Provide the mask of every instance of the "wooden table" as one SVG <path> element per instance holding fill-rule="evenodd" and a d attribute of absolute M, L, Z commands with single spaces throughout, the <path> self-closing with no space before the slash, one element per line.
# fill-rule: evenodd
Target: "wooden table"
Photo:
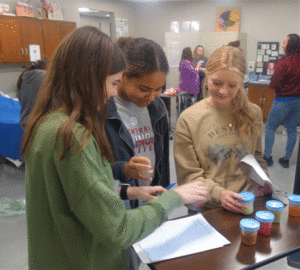
<path fill-rule="evenodd" d="M 220 208 L 204 212 L 203 215 L 210 224 L 232 243 L 220 248 L 191 255 L 153 264 L 149 265 L 150 269 L 165 270 L 197 270 L 201 269 L 218 270 L 250 269 L 254 269 L 282 258 L 300 250 L 300 218 L 294 218 L 288 215 L 288 205 L 283 210 L 281 218 L 281 223 L 277 224 L 273 224 L 272 232 L 269 237 L 258 236 L 256 245 L 252 246 L 248 246 L 241 244 L 239 223 L 242 218 L 254 218 L 256 211 L 262 210 L 266 210 L 265 203 L 269 198 L 264 197 L 255 199 L 254 208 L 254 213 L 250 216 L 244 216 L 239 214 L 235 214 Z"/>

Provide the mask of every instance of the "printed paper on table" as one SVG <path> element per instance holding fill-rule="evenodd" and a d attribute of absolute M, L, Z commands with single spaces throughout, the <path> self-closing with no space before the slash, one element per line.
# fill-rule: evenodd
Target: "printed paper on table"
<path fill-rule="evenodd" d="M 201 252 L 221 247 L 231 243 L 211 226 L 200 213 L 195 215 L 184 218 L 168 221 L 164 223 L 151 234 L 144 239 L 134 244 L 133 247 L 145 265 L 146 264 L 171 259 Z"/>

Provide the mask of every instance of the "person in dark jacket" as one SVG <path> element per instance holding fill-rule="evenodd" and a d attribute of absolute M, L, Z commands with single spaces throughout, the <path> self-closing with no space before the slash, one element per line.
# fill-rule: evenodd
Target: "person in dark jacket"
<path fill-rule="evenodd" d="M 297 125 L 299 121 L 300 109 L 300 37 L 296 34 L 289 34 L 285 39 L 282 46 L 283 50 L 286 54 L 285 56 L 281 58 L 275 66 L 274 74 L 271 78 L 270 86 L 275 91 L 273 104 L 270 111 L 265 129 L 265 145 L 264 158 L 267 162 L 268 166 L 273 166 L 272 152 L 275 136 L 275 131 L 283 121 L 287 131 L 287 139 L 286 152 L 285 156 L 279 159 L 279 162 L 283 168 L 289 168 L 289 160 L 292 154 L 297 138 Z"/>
<path fill-rule="evenodd" d="M 117 96 L 109 98 L 106 123 L 105 127 L 107 135 L 111 145 L 114 156 L 114 162 L 112 166 L 113 175 L 115 180 L 119 180 L 123 184 L 129 184 L 132 186 L 154 186 L 158 185 L 166 187 L 170 184 L 169 159 L 169 127 L 167 111 L 164 103 L 159 97 L 166 80 L 166 76 L 169 70 L 167 59 L 161 47 L 153 41 L 142 38 L 131 38 L 126 44 L 122 44 L 126 59 L 126 68 L 120 82 L 117 87 Z M 145 203 L 141 200 L 130 201 L 131 208 L 135 208 Z"/>
<path fill-rule="evenodd" d="M 24 129 L 28 117 L 31 111 L 35 104 L 36 98 L 43 80 L 45 76 L 45 71 L 47 68 L 49 61 L 44 59 L 34 62 L 21 73 L 18 79 L 17 84 L 17 96 L 20 102 L 21 107 L 20 118 L 20 124 Z"/>

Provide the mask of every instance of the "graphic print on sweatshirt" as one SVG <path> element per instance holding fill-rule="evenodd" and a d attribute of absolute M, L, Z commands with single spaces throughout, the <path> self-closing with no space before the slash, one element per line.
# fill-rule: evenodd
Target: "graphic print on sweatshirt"
<path fill-rule="evenodd" d="M 154 171 L 155 165 L 155 159 L 154 138 L 154 134 L 150 117 L 149 112 L 147 107 L 143 108 L 137 106 L 131 102 L 125 101 L 119 97 L 114 97 L 117 106 L 117 110 L 132 139 L 134 147 L 134 155 L 148 157 L 151 163 L 151 166 Z M 140 185 L 147 186 L 145 185 L 150 185 L 151 182 L 139 181 Z M 153 179 L 154 173 L 146 176 Z"/>

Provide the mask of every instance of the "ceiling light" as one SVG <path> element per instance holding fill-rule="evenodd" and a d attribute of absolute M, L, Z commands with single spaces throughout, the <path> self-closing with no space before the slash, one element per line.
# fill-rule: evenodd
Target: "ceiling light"
<path fill-rule="evenodd" d="M 81 8 L 78 8 L 78 11 L 81 12 L 90 12 L 90 9 L 88 8 L 83 8 L 85 7 Z"/>

